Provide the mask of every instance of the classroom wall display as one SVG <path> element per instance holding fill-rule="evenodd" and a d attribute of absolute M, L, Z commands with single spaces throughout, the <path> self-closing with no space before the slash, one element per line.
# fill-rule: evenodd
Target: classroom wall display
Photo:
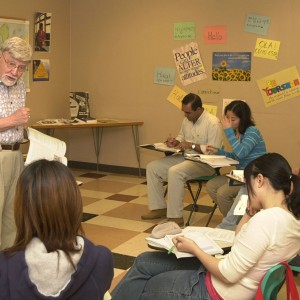
<path fill-rule="evenodd" d="M 154 83 L 165 85 L 172 85 L 174 84 L 175 76 L 175 69 L 173 68 L 157 67 L 155 70 L 154 79 Z"/>
<path fill-rule="evenodd" d="M 300 95 L 300 80 L 298 71 L 295 65 L 292 67 L 273 74 L 267 76 L 256 81 L 258 85 L 266 107 L 268 107 L 282 102 L 296 97 Z"/>
<path fill-rule="evenodd" d="M 227 33 L 227 27 L 225 26 L 206 26 L 204 30 L 204 38 L 205 44 L 224 44 L 226 43 Z"/>
<path fill-rule="evenodd" d="M 204 79 L 207 77 L 200 55 L 198 44 L 194 42 L 189 43 L 173 50 L 173 54 L 176 67 L 181 81 L 183 85 L 187 85 Z"/>
<path fill-rule="evenodd" d="M 48 59 L 41 59 L 39 60 L 33 60 L 33 81 L 49 81 L 50 77 L 50 60 Z"/>
<path fill-rule="evenodd" d="M 270 21 L 270 17 L 268 16 L 263 16 L 251 13 L 248 13 L 246 17 L 244 29 L 244 31 L 254 33 L 256 34 L 267 35 L 269 27 Z"/>
<path fill-rule="evenodd" d="M 35 36 L 34 43 L 35 43 L 34 47 L 35 51 L 48 52 L 50 52 L 51 40 L 51 21 L 52 15 L 51 13 L 43 12 L 36 12 L 35 14 L 34 27 L 34 38 Z"/>
<path fill-rule="evenodd" d="M 227 81 L 251 81 L 251 52 L 213 52 L 212 65 L 212 80 Z"/>
<path fill-rule="evenodd" d="M 5 40 L 14 36 L 17 36 L 25 40 L 29 43 L 29 21 L 25 20 L 16 19 L 0 18 L 0 44 L 2 44 Z M 31 91 L 30 90 L 29 85 L 29 74 L 27 70 L 23 75 L 23 77 L 26 87 L 27 92 Z"/>
<path fill-rule="evenodd" d="M 195 23 L 193 22 L 182 22 L 180 23 L 174 23 L 174 40 L 194 40 L 195 38 Z"/>
<path fill-rule="evenodd" d="M 254 52 L 254 56 L 257 57 L 265 58 L 267 59 L 278 60 L 279 51 L 280 45 L 280 41 L 271 40 L 267 39 L 257 38 L 256 44 Z"/>

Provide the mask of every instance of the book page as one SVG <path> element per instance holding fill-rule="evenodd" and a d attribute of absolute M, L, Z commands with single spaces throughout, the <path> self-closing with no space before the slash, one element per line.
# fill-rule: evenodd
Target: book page
<path fill-rule="evenodd" d="M 155 143 L 153 144 L 155 148 L 162 151 L 171 152 L 181 152 L 182 150 L 180 149 L 168 147 L 165 143 Z"/>
<path fill-rule="evenodd" d="M 245 213 L 248 203 L 248 195 L 241 195 L 237 204 L 234 210 L 234 215 L 239 215 L 243 216 Z"/>
<path fill-rule="evenodd" d="M 28 153 L 26 158 L 25 165 L 27 165 L 32 162 L 40 159 L 55 160 L 59 161 L 66 165 L 67 165 L 67 159 L 65 156 L 66 150 L 66 146 L 65 142 L 47 135 L 39 131 L 32 128 L 28 128 L 28 136 L 30 143 Z"/>

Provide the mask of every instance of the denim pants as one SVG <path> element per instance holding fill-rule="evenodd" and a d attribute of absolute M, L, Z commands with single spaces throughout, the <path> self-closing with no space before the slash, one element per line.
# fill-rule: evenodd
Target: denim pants
<path fill-rule="evenodd" d="M 169 255 L 165 252 L 145 252 L 137 257 L 133 265 L 126 275 L 119 283 L 112 292 L 112 300 L 158 300 L 211 300 L 206 288 L 205 281 L 206 270 L 199 260 L 194 257 L 178 259 L 173 254 Z"/>

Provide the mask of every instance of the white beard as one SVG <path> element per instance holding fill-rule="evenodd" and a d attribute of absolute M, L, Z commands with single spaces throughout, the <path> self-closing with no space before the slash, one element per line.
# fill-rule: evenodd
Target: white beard
<path fill-rule="evenodd" d="M 17 81 L 17 77 L 15 80 L 9 80 L 6 75 L 3 75 L 1 78 L 1 83 L 2 81 L 4 85 L 9 87 L 14 85 Z"/>

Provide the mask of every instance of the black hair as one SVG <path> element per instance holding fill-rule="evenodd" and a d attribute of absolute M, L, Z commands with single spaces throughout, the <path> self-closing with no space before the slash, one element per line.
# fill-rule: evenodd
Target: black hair
<path fill-rule="evenodd" d="M 193 93 L 189 93 L 182 99 L 182 103 L 183 105 L 187 105 L 187 104 L 191 103 L 191 107 L 194 112 L 198 107 L 201 108 L 202 108 L 202 101 L 199 95 Z"/>
<path fill-rule="evenodd" d="M 255 126 L 255 124 L 254 120 L 252 116 L 251 110 L 247 103 L 241 100 L 234 100 L 227 105 L 224 110 L 224 114 L 226 115 L 227 111 L 232 111 L 240 120 L 239 127 L 238 129 L 241 134 L 245 133 L 246 129 L 251 126 Z"/>
<path fill-rule="evenodd" d="M 286 204 L 289 211 L 298 219 L 300 218 L 300 178 L 292 173 L 292 169 L 287 161 L 284 157 L 277 153 L 267 153 L 252 161 L 247 165 L 244 171 L 244 175 L 249 196 L 254 195 L 254 191 L 252 186 L 250 183 L 251 176 L 255 178 L 260 174 L 267 178 L 272 186 L 277 192 L 281 190 L 284 192 Z M 291 183 L 293 183 L 293 189 L 291 192 Z"/>

